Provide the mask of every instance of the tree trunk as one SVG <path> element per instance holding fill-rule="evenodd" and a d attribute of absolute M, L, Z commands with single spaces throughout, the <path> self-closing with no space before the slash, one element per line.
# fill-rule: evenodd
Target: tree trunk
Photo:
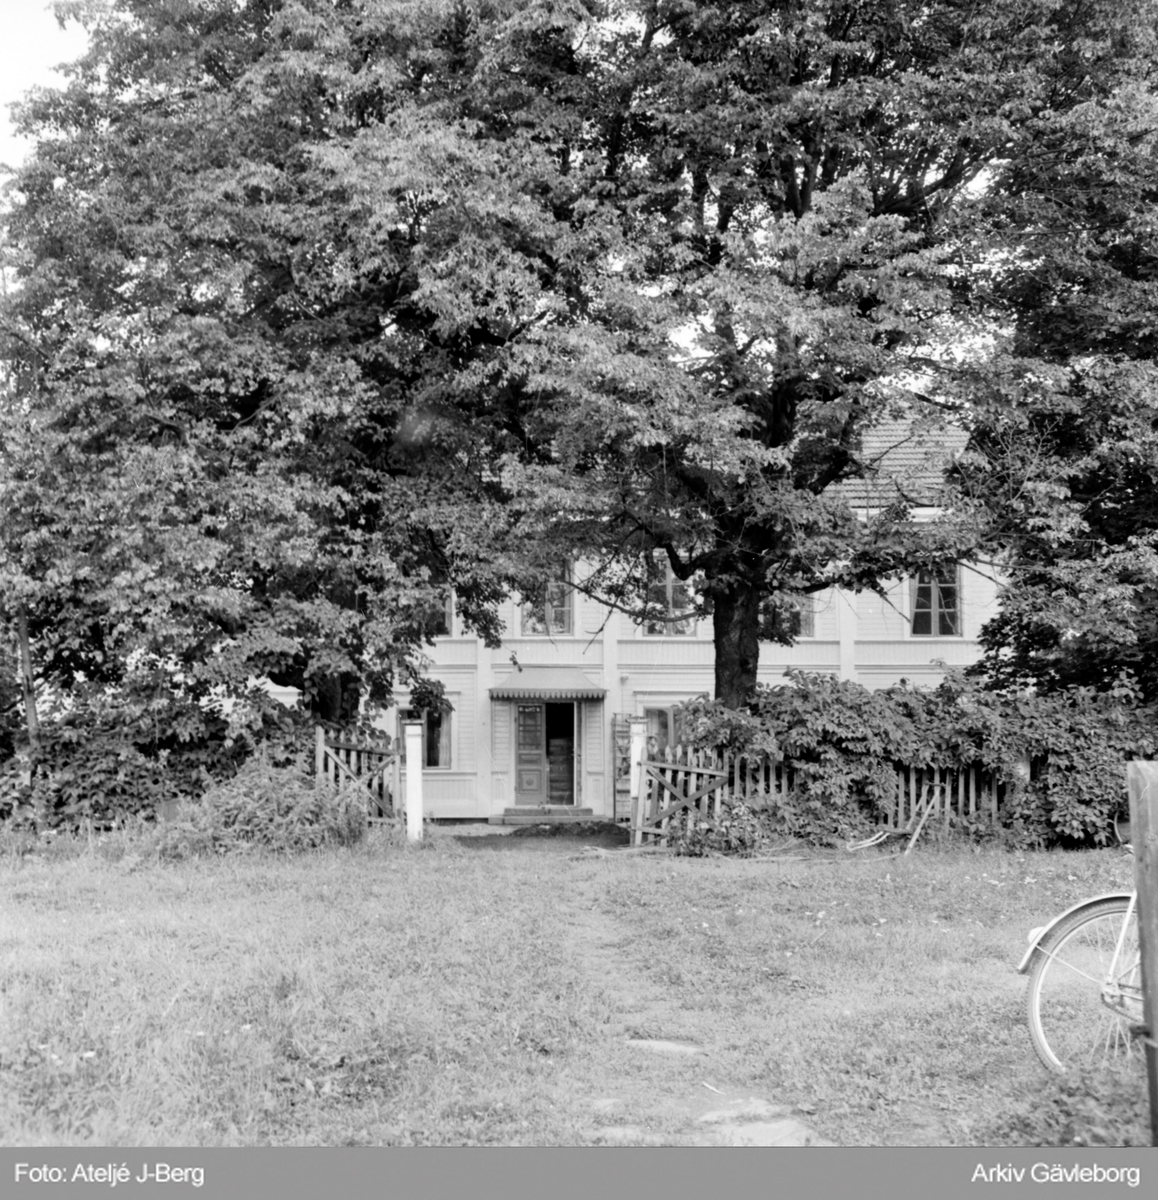
<path fill-rule="evenodd" d="M 21 607 L 17 615 L 17 628 L 24 707 L 32 768 L 33 773 L 40 755 L 40 732 L 35 697 L 35 689 L 31 658 L 27 616 Z"/>
<path fill-rule="evenodd" d="M 756 684 L 759 655 L 759 618 L 761 591 L 758 587 L 740 585 L 727 591 L 713 592 L 713 633 L 715 657 L 715 697 L 731 708 L 740 708 L 747 702 Z"/>
<path fill-rule="evenodd" d="M 348 672 L 335 675 L 329 675 L 317 680 L 317 689 L 310 708 L 314 715 L 325 722 L 333 724 L 348 724 L 357 719 L 359 708 L 359 691 L 356 677 Z"/>

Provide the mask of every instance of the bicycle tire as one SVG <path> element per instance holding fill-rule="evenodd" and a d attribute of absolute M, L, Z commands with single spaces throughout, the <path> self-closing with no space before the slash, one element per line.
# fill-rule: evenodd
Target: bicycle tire
<path fill-rule="evenodd" d="M 1045 1066 L 1055 1073 L 1143 1059 L 1141 1043 L 1130 1028 L 1142 1024 L 1141 974 L 1136 911 L 1132 916 L 1116 971 L 1116 981 L 1121 990 L 1113 1009 L 1103 1001 L 1103 982 L 1107 980 L 1116 944 L 1129 908 L 1128 899 L 1116 898 L 1094 902 L 1076 911 L 1050 931 L 1041 944 L 1028 972 L 1027 1003 L 1030 1033 L 1036 1053 Z"/>

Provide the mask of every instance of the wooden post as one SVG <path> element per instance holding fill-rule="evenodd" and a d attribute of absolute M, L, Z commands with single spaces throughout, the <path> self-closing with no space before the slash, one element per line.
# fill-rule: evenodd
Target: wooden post
<path fill-rule="evenodd" d="M 1148 1076 L 1152 1146 L 1158 1146 L 1158 761 L 1130 761 L 1127 770 L 1132 841 L 1135 863 L 1138 938 L 1141 957 L 1143 997 L 1143 1020 L 1147 1030 L 1144 1042 Z"/>
<path fill-rule="evenodd" d="M 403 806 L 401 783 L 401 771 L 402 751 L 401 738 L 394 742 L 393 748 L 394 752 L 391 765 L 391 814 L 396 820 L 401 818 Z"/>
<path fill-rule="evenodd" d="M 406 721 L 403 725 L 406 753 L 406 824 L 408 841 L 418 841 L 422 840 L 423 802 L 423 759 L 422 748 L 423 722 L 415 721 Z"/>
<path fill-rule="evenodd" d="M 644 814 L 642 810 L 645 797 L 642 776 L 642 765 L 646 743 L 647 725 L 646 719 L 633 717 L 629 720 L 630 740 L 630 784 L 632 843 L 637 846 L 642 844 L 642 829 Z"/>
<path fill-rule="evenodd" d="M 323 726 L 319 725 L 315 729 L 315 790 L 322 790 L 325 784 L 325 757 L 326 753 L 325 744 L 325 732 Z"/>

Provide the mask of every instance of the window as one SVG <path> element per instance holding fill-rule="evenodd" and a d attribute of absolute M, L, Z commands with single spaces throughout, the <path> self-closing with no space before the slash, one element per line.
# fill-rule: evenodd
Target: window
<path fill-rule="evenodd" d="M 788 645 L 799 638 L 815 638 L 815 618 L 816 610 L 815 599 L 812 594 L 794 595 L 779 593 L 761 603 L 760 610 L 759 639 Z"/>
<path fill-rule="evenodd" d="M 573 593 L 569 581 L 563 579 L 547 585 L 540 600 L 523 605 L 521 630 L 523 635 L 571 635 L 573 623 Z"/>
<path fill-rule="evenodd" d="M 407 708 L 399 709 L 399 748 L 402 766 L 406 765 L 405 731 L 402 727 L 405 722 L 416 720 L 423 722 L 423 767 L 448 769 L 451 765 L 451 713 L 428 710 L 421 712 Z"/>
<path fill-rule="evenodd" d="M 441 609 L 434 614 L 429 632 L 433 636 L 449 636 L 453 629 L 453 616 L 454 610 L 453 593 L 448 591 Z"/>
<path fill-rule="evenodd" d="M 644 633 L 649 636 L 693 636 L 695 631 L 694 603 L 689 585 L 675 576 L 666 554 L 659 552 L 652 557 L 647 594 L 647 602 L 650 614 L 644 625 Z"/>
<path fill-rule="evenodd" d="M 675 746 L 681 742 L 682 729 L 674 708 L 645 708 L 642 714 L 647 724 L 645 751 L 648 758 L 662 758 L 666 748 Z"/>
<path fill-rule="evenodd" d="M 957 568 L 951 568 L 947 570 L 932 572 L 921 572 L 912 583 L 912 610 L 911 633 L 916 636 L 958 636 L 961 631 L 959 604 L 959 586 Z"/>

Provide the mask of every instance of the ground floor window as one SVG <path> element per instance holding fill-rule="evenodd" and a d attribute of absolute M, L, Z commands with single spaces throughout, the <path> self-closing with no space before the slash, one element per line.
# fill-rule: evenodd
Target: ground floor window
<path fill-rule="evenodd" d="M 399 741 L 402 764 L 406 764 L 406 752 L 404 731 L 401 726 L 406 722 L 417 720 L 423 723 L 423 767 L 428 768 L 449 768 L 451 764 L 451 713 L 428 710 L 421 712 L 403 707 L 399 712 Z"/>
<path fill-rule="evenodd" d="M 643 716 L 647 724 L 646 754 L 649 758 L 662 757 L 665 749 L 678 745 L 681 740 L 681 731 L 675 707 L 651 708 L 644 708 Z"/>

